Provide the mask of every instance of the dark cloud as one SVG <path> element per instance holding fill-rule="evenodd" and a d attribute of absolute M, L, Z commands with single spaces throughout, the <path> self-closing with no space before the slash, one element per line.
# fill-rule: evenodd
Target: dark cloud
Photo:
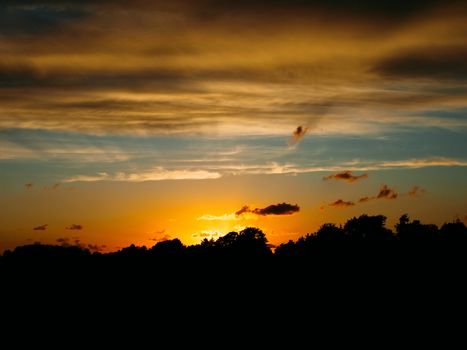
<path fill-rule="evenodd" d="M 306 134 L 308 130 L 308 127 L 298 126 L 294 131 L 292 134 L 291 138 L 289 139 L 288 144 L 291 146 L 297 144 Z"/>
<path fill-rule="evenodd" d="M 33 183 L 27 183 L 24 185 L 27 190 L 29 190 L 33 187 Z"/>
<path fill-rule="evenodd" d="M 69 246 L 70 244 L 70 238 L 64 237 L 65 238 L 60 238 L 56 239 L 56 242 L 63 246 Z"/>
<path fill-rule="evenodd" d="M 129 72 L 118 70 L 110 70 L 95 72 L 88 71 L 85 75 L 82 71 L 76 70 L 71 67 L 66 70 L 62 69 L 58 71 L 48 70 L 46 71 L 31 64 L 21 64 L 14 62 L 10 62 L 0 61 L 0 87 L 29 88 L 62 88 L 66 87 L 78 90 L 126 89 L 130 90 L 147 89 L 154 89 L 168 91 L 177 90 L 186 91 L 197 88 L 193 84 L 196 78 L 201 78 L 206 75 L 216 75 L 214 73 L 199 71 L 195 77 L 193 72 L 181 69 L 139 69 L 135 71 Z"/>
<path fill-rule="evenodd" d="M 414 186 L 408 191 L 407 195 L 416 197 L 417 196 L 421 194 L 426 192 L 426 190 L 418 186 Z"/>
<path fill-rule="evenodd" d="M 62 26 L 72 21 L 80 20 L 90 14 L 77 2 L 73 3 L 71 2 L 35 1 L 3 1 L 0 5 L 0 34 L 14 35 L 21 34 L 38 34 L 58 29 Z"/>
<path fill-rule="evenodd" d="M 73 224 L 65 228 L 68 230 L 82 230 L 83 228 L 83 226 L 79 224 Z"/>
<path fill-rule="evenodd" d="M 47 230 L 48 226 L 48 224 L 43 224 L 45 225 L 41 225 L 33 228 L 33 230 L 44 231 L 42 230 Z"/>
<path fill-rule="evenodd" d="M 249 206 L 244 205 L 241 209 L 236 212 L 235 213 L 236 216 L 239 216 L 245 213 L 250 213 L 251 211 L 249 207 Z"/>
<path fill-rule="evenodd" d="M 366 196 L 361 198 L 357 201 L 360 203 L 364 203 L 369 201 L 373 199 L 374 199 L 374 197 L 370 197 Z"/>
<path fill-rule="evenodd" d="M 368 177 L 368 174 L 354 175 L 353 175 L 351 171 L 345 171 L 345 172 L 333 174 L 328 176 L 323 177 L 323 180 L 343 180 L 349 182 L 354 182 Z"/>
<path fill-rule="evenodd" d="M 380 190 L 376 198 L 379 199 L 385 198 L 386 199 L 395 199 L 398 197 L 398 193 L 391 189 L 386 185 L 384 184 L 380 189 Z"/>
<path fill-rule="evenodd" d="M 342 16 L 374 19 L 372 18 L 385 19 L 395 21 L 400 21 L 408 17 L 422 13 L 426 10 L 440 4 L 446 3 L 446 1 L 438 0 L 414 0 L 410 1 L 402 0 L 361 0 L 357 1 L 347 0 L 238 0 L 234 1 L 226 0 L 208 0 L 197 2 L 203 6 L 197 9 L 204 17 L 210 18 L 227 17 L 227 16 L 234 17 L 245 16 L 258 18 L 273 13 L 281 13 L 285 16 L 292 14 L 301 15 L 299 14 L 323 13 L 332 16 Z M 461 3 L 461 0 L 452 0 L 448 3 Z"/>
<path fill-rule="evenodd" d="M 300 208 L 298 205 L 294 205 L 287 203 L 283 202 L 285 203 L 274 204 L 276 205 L 270 205 L 264 208 L 257 208 L 252 211 L 252 213 L 263 216 L 272 215 L 290 215 L 299 212 Z"/>
<path fill-rule="evenodd" d="M 355 203 L 351 201 L 345 201 L 341 199 L 339 199 L 334 202 L 329 204 L 329 206 L 336 207 L 350 207 L 355 205 Z"/>
<path fill-rule="evenodd" d="M 248 206 L 243 206 L 239 211 L 235 212 L 235 216 L 241 216 L 242 214 L 249 213 L 256 215 L 262 216 L 275 215 L 291 215 L 297 212 L 299 212 L 300 208 L 298 205 L 293 205 L 286 202 L 272 205 L 270 205 L 264 208 L 258 208 L 252 209 Z"/>
<path fill-rule="evenodd" d="M 395 78 L 421 78 L 467 80 L 467 49 L 465 46 L 457 47 L 444 47 L 434 46 L 431 47 L 402 52 L 386 58 L 374 67 L 374 71 L 386 77 Z"/>
<path fill-rule="evenodd" d="M 89 244 L 85 247 L 88 249 L 92 252 L 100 252 L 106 248 L 106 245 L 90 244 Z"/>
<path fill-rule="evenodd" d="M 395 199 L 398 197 L 398 193 L 394 190 L 390 188 L 385 184 L 380 188 L 380 189 L 377 195 L 375 196 L 367 196 L 363 197 L 358 200 L 359 203 L 363 203 L 368 202 L 372 200 L 379 199 Z M 423 190 L 416 186 L 415 186 L 406 194 L 409 195 L 415 195 L 419 194 Z"/>
<path fill-rule="evenodd" d="M 160 235 L 160 236 L 148 239 L 155 242 L 160 242 L 170 240 L 173 238 L 168 234 L 164 234 L 165 230 L 160 230 L 162 231 L 157 231 L 156 234 Z"/>

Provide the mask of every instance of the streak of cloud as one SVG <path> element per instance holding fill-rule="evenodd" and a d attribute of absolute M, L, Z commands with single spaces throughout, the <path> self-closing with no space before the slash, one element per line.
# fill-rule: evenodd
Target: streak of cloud
<path fill-rule="evenodd" d="M 141 182 L 152 181 L 175 180 L 194 180 L 217 179 L 221 177 L 221 173 L 202 170 L 193 170 L 189 169 L 175 170 L 169 170 L 159 167 L 148 171 L 143 171 L 139 173 L 131 173 L 119 172 L 114 174 L 110 174 L 106 172 L 101 172 L 94 175 L 80 175 L 67 178 L 62 181 L 66 183 L 79 182 L 117 181 L 124 182 Z"/>

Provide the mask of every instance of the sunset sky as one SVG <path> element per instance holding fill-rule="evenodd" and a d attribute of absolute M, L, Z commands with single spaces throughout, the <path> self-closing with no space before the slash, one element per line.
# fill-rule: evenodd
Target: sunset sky
<path fill-rule="evenodd" d="M 178 238 L 188 245 L 252 225 L 263 229 L 272 245 L 315 231 L 324 222 L 342 223 L 359 214 L 386 214 L 390 229 L 403 213 L 428 223 L 439 224 L 457 219 L 467 221 L 467 6 L 465 1 L 417 0 L 409 1 L 387 0 L 235 0 L 113 0 L 1 0 L 0 11 L 0 251 L 33 242 L 83 244 L 92 250 L 109 251 L 133 244 L 150 246 L 163 239 Z"/>

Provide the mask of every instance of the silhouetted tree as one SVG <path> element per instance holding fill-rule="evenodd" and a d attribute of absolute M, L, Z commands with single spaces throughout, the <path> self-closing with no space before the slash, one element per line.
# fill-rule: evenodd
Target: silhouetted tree
<path fill-rule="evenodd" d="M 443 240 L 451 244 L 455 244 L 464 245 L 467 243 L 467 228 L 464 223 L 459 220 L 453 221 L 455 222 L 446 223 L 441 227 L 440 231 L 440 235 Z"/>
<path fill-rule="evenodd" d="M 406 213 L 400 217 L 399 222 L 395 225 L 397 238 L 407 244 L 416 244 L 433 242 L 435 240 L 438 233 L 438 229 L 436 225 L 428 225 L 422 224 L 419 220 L 415 220 L 411 222 L 409 217 Z"/>
<path fill-rule="evenodd" d="M 355 217 L 347 221 L 344 226 L 344 230 L 351 239 L 355 241 L 380 242 L 385 242 L 393 238 L 392 232 L 385 227 L 386 216 L 380 215 L 374 216 L 362 215 L 357 218 Z"/>
<path fill-rule="evenodd" d="M 163 258 L 166 257 L 181 257 L 183 254 L 186 247 L 183 244 L 179 239 L 173 239 L 171 240 L 167 240 L 159 242 L 152 247 L 149 251 L 152 256 Z"/>

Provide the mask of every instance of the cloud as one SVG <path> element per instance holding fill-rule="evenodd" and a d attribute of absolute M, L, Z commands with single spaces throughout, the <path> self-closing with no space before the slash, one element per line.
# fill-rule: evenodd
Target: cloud
<path fill-rule="evenodd" d="M 367 196 L 363 197 L 358 200 L 359 203 L 364 203 L 377 199 L 394 199 L 398 198 L 398 194 L 395 190 L 390 188 L 385 184 L 384 184 L 380 189 L 377 195 L 375 196 Z M 406 194 L 401 194 L 404 195 L 413 196 L 417 196 L 422 193 L 426 191 L 425 190 L 417 186 L 413 186 Z"/>
<path fill-rule="evenodd" d="M 351 201 L 345 201 L 341 199 L 339 199 L 334 202 L 329 204 L 329 206 L 334 207 L 350 207 L 355 205 L 355 203 Z"/>
<path fill-rule="evenodd" d="M 67 178 L 62 181 L 68 183 L 75 182 L 86 182 L 109 181 L 134 182 L 159 181 L 168 180 L 193 180 L 216 179 L 220 178 L 222 175 L 217 172 L 202 170 L 183 169 L 179 170 L 168 170 L 161 167 L 157 167 L 149 171 L 143 171 L 139 173 L 132 173 L 118 172 L 114 174 L 109 174 L 105 172 L 101 172 L 96 175 L 80 175 Z"/>
<path fill-rule="evenodd" d="M 369 201 L 373 199 L 375 199 L 375 197 L 370 197 L 366 196 L 361 198 L 357 201 L 360 203 L 364 203 Z"/>
<path fill-rule="evenodd" d="M 32 1 L 7 1 L 0 4 L 0 34 L 7 35 L 36 35 L 46 33 L 55 30 L 71 22 L 81 20 L 88 15 L 82 6 L 77 6 L 76 1 L 72 6 L 70 2 L 67 6 L 61 6 L 53 1 L 45 1 L 40 4 L 36 4 Z"/>
<path fill-rule="evenodd" d="M 152 241 L 153 241 L 157 243 L 158 242 L 169 240 L 171 239 L 171 235 L 167 234 L 165 229 L 162 229 L 154 232 L 155 237 L 153 238 L 148 239 Z"/>
<path fill-rule="evenodd" d="M 239 215 L 236 215 L 236 213 L 231 213 L 229 214 L 216 215 L 206 214 L 201 216 L 197 218 L 197 220 L 212 221 L 223 221 L 240 220 L 240 219 Z"/>
<path fill-rule="evenodd" d="M 456 159 L 444 157 L 432 157 L 428 158 L 412 159 L 406 160 L 394 161 L 390 161 L 382 162 L 379 166 L 379 168 L 418 168 L 429 167 L 460 166 L 467 166 L 467 161 L 465 160 Z"/>
<path fill-rule="evenodd" d="M 380 188 L 378 195 L 377 193 L 376 199 L 383 199 L 381 198 L 390 199 L 395 199 L 398 197 L 398 193 L 391 189 L 385 184 Z"/>
<path fill-rule="evenodd" d="M 68 230 L 82 230 L 83 228 L 83 226 L 79 224 L 73 224 L 65 228 Z"/>
<path fill-rule="evenodd" d="M 71 237 L 73 238 L 65 237 L 61 237 L 57 239 L 56 240 L 57 243 L 64 247 L 69 247 L 73 246 L 78 247 L 82 249 L 87 249 L 91 251 L 92 252 L 99 252 L 105 249 L 107 245 L 92 244 L 88 244 L 82 243 L 80 239 L 77 237 Z"/>
<path fill-rule="evenodd" d="M 232 1 L 193 0 L 189 1 L 133 1 L 131 7 L 121 1 L 66 1 L 66 5 L 54 0 L 33 6 L 31 2 L 3 2 L 0 6 L 0 31 L 3 47 L 0 69 L 0 128 L 61 130 L 93 134 L 183 135 L 264 134 L 277 129 L 284 136 L 296 127 L 292 143 L 299 141 L 307 129 L 296 125 L 313 125 L 313 129 L 330 134 L 329 118 L 321 118 L 319 128 L 314 128 L 322 106 L 329 108 L 331 117 L 337 116 L 340 129 L 355 132 L 351 127 L 360 111 L 370 109 L 373 115 L 381 101 L 368 102 L 369 96 L 382 91 L 386 101 L 392 95 L 402 96 L 418 92 L 424 88 L 411 86 L 394 88 L 386 82 L 374 82 L 374 73 L 402 71 L 397 56 L 404 56 L 404 47 L 425 47 L 427 41 L 441 42 L 458 40 L 457 47 L 464 47 L 464 26 L 454 21 L 447 21 L 450 30 L 440 30 L 428 40 L 420 25 L 437 20 L 425 12 L 437 6 L 451 8 L 436 0 L 412 1 L 320 1 L 316 0 Z M 461 16 L 462 12 L 453 10 L 447 17 Z"/>
<path fill-rule="evenodd" d="M 208 239 L 217 238 L 222 236 L 224 235 L 217 231 L 208 230 L 204 230 L 193 234 L 192 237 L 195 238 L 210 238 Z"/>
<path fill-rule="evenodd" d="M 341 180 L 349 182 L 354 182 L 368 177 L 368 174 L 354 175 L 353 175 L 351 171 L 345 171 L 341 173 L 338 173 L 323 177 L 323 180 Z"/>
<path fill-rule="evenodd" d="M 169 234 L 162 234 L 161 232 L 161 236 L 153 238 L 148 239 L 155 242 L 157 242 L 155 243 L 169 240 L 172 238 Z M 162 231 L 165 232 L 165 230 Z"/>
<path fill-rule="evenodd" d="M 56 183 L 52 185 L 53 186 L 47 187 L 48 186 L 44 187 L 45 192 L 46 191 L 49 191 L 47 190 L 53 191 L 58 190 L 61 184 L 60 183 Z"/>
<path fill-rule="evenodd" d="M 426 190 L 418 186 L 414 186 L 408 191 L 407 195 L 416 197 L 426 192 Z"/>
<path fill-rule="evenodd" d="M 70 238 L 66 237 L 62 238 L 60 238 L 56 239 L 56 242 L 60 244 L 62 246 L 69 246 L 70 244 Z"/>
<path fill-rule="evenodd" d="M 43 224 L 45 225 L 41 225 L 33 228 L 33 230 L 35 230 L 42 231 L 47 230 L 48 226 L 48 224 Z"/>
<path fill-rule="evenodd" d="M 442 79 L 467 80 L 467 50 L 465 46 L 446 46 L 434 45 L 429 47 L 419 48 L 418 49 L 399 53 L 393 56 L 387 57 L 374 68 L 374 71 L 387 77 L 398 78 L 419 78 Z"/>
<path fill-rule="evenodd" d="M 104 250 L 107 246 L 106 245 L 92 244 L 87 244 L 86 247 L 88 249 L 92 252 L 100 252 Z"/>
<path fill-rule="evenodd" d="M 283 202 L 278 204 L 270 205 L 264 208 L 256 208 L 250 211 L 250 212 L 260 216 L 275 215 L 291 215 L 295 213 L 299 212 L 300 208 L 298 205 L 295 205 Z"/>
<path fill-rule="evenodd" d="M 288 204 L 290 203 L 282 203 L 270 205 L 264 208 L 256 208 L 252 209 L 247 205 L 244 206 L 236 212 L 227 214 L 219 215 L 212 215 L 208 214 L 198 217 L 197 220 L 216 221 L 228 221 L 246 219 L 253 219 L 259 216 L 282 215 L 291 215 L 299 212 L 300 208 L 298 205 Z"/>
<path fill-rule="evenodd" d="M 249 206 L 246 205 L 244 206 L 239 210 L 234 213 L 237 217 L 242 215 L 246 213 L 250 213 L 252 212 L 249 207 Z"/>
<path fill-rule="evenodd" d="M 308 127 L 298 126 L 293 132 L 291 137 L 288 142 L 289 146 L 293 146 L 300 142 L 303 137 L 305 136 L 309 129 Z"/>
<path fill-rule="evenodd" d="M 32 189 L 33 185 L 33 183 L 27 183 L 24 185 L 27 190 L 28 190 Z"/>

